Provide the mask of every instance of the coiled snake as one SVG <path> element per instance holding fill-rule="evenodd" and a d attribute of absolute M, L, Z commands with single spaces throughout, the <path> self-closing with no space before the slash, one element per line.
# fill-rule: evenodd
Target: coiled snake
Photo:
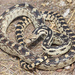
<path fill-rule="evenodd" d="M 34 30 L 34 35 L 33 33 L 32 38 L 28 39 L 26 39 L 25 38 L 26 42 L 22 41 L 24 40 L 23 38 L 23 34 L 24 36 L 23 32 L 26 26 L 27 28 L 27 24 L 31 23 L 31 22 L 27 17 L 27 19 L 24 17 L 19 18 L 21 19 L 20 22 L 19 21 L 16 27 L 16 35 L 18 43 L 19 43 L 24 46 L 25 42 L 27 45 L 27 43 L 31 44 L 29 43 L 33 42 L 34 39 L 34 41 L 38 39 L 36 38 L 39 38 L 39 36 L 44 34 L 47 35 L 47 36 L 43 42 L 43 45 L 42 45 L 44 52 L 50 55 L 54 55 L 52 56 L 56 55 L 60 55 L 66 53 L 69 48 L 70 50 L 71 45 L 71 41 L 69 39 L 66 35 L 55 32 L 54 31 L 52 36 L 52 31 L 46 26 L 40 27 Z M 54 44 L 58 44 L 60 45 L 61 46 L 58 46 L 54 47 L 50 46 L 53 41 Z M 64 44 L 62 45 L 59 44 L 63 44 L 62 43 Z"/>
<path fill-rule="evenodd" d="M 48 20 L 53 19 L 53 20 L 56 24 L 58 30 L 62 33 L 69 36 L 70 40 L 71 38 L 72 45 L 71 49 L 65 54 L 59 57 L 53 58 L 50 57 L 52 56 L 45 55 L 40 57 L 40 59 L 36 54 L 36 56 L 27 48 L 25 46 L 25 48 L 19 44 L 9 40 L 6 34 L 6 30 L 9 24 L 17 17 L 22 16 L 26 16 L 30 18 L 33 23 L 33 24 L 36 28 L 43 25 L 43 26 L 45 25 L 43 21 L 42 17 L 36 9 L 30 5 L 25 3 L 26 4 L 22 4 L 16 5 L 10 8 L 3 13 L 0 17 L 0 48 L 6 52 L 12 55 L 17 56 L 22 59 L 21 64 L 22 67 L 26 69 L 31 69 L 35 67 L 39 68 L 37 69 L 50 70 L 54 70 L 60 68 L 61 68 L 68 65 L 73 63 L 75 60 L 75 34 L 70 30 L 62 16 L 57 13 L 49 12 L 46 11 L 42 14 L 44 14 L 43 17 L 47 17 L 44 19 Z M 27 64 L 27 65 L 25 64 L 26 62 Z"/>

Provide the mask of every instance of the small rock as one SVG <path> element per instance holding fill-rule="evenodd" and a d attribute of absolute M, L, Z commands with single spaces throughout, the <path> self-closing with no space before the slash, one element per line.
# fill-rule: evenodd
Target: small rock
<path fill-rule="evenodd" d="M 66 3 L 62 0 L 61 0 L 59 6 L 66 6 Z"/>
<path fill-rule="evenodd" d="M 68 70 L 72 67 L 68 66 L 64 68 L 66 69 L 67 70 Z"/>
<path fill-rule="evenodd" d="M 67 2 L 72 3 L 73 0 L 67 0 Z"/>
<path fill-rule="evenodd" d="M 63 17 L 65 17 L 70 13 L 70 9 L 67 9 L 63 15 Z"/>
<path fill-rule="evenodd" d="M 46 5 L 49 5 L 49 2 L 47 2 Z"/>

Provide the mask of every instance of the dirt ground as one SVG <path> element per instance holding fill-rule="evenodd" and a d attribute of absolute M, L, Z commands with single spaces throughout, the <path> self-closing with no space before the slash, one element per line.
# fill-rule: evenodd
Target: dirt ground
<path fill-rule="evenodd" d="M 75 0 L 73 0 L 71 1 L 73 2 L 69 2 L 72 0 L 4 0 L 0 0 L 0 15 L 7 9 L 14 5 L 24 3 L 26 2 L 37 8 L 38 10 L 42 11 L 44 10 L 45 12 L 45 10 L 58 12 L 59 13 L 62 15 L 63 15 L 63 16 L 71 29 L 72 29 L 74 33 L 75 31 Z M 75 67 L 75 63 L 74 62 L 69 70 L 61 69 L 54 71 L 48 71 L 36 70 L 36 72 L 32 72 L 32 73 L 21 68 L 20 67 L 19 60 L 15 57 L 13 57 L 5 53 L 0 49 L 0 75 L 75 75 L 75 69 L 72 68 Z M 15 36 L 15 31 L 14 33 L 15 29 L 15 23 L 12 23 L 12 25 L 10 25 L 7 31 L 7 34 L 10 39 L 11 40 L 16 41 Z M 25 37 L 29 35 L 30 33 L 31 35 L 31 30 L 32 32 L 34 28 L 32 27 L 34 26 L 29 26 L 27 30 L 26 28 L 25 35 L 26 33 Z M 40 49 L 41 48 L 39 44 L 38 43 L 37 47 L 33 48 L 36 49 L 36 53 L 38 54 Z M 72 70 L 71 72 L 69 71 Z"/>

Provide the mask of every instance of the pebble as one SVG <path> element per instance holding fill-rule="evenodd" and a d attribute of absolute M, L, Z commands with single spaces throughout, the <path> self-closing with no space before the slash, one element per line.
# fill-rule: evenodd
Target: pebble
<path fill-rule="evenodd" d="M 66 69 L 67 70 L 68 70 L 72 67 L 68 66 L 64 68 Z"/>
<path fill-rule="evenodd" d="M 59 6 L 66 6 L 66 5 L 65 1 L 61 0 L 59 4 Z"/>
<path fill-rule="evenodd" d="M 49 5 L 49 2 L 47 2 L 46 5 Z"/>
<path fill-rule="evenodd" d="M 68 9 L 64 12 L 63 17 L 65 17 L 70 13 L 70 9 Z"/>

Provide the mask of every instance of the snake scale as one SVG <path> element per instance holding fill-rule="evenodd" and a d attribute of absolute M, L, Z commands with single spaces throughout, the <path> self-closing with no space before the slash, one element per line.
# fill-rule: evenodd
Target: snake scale
<path fill-rule="evenodd" d="M 68 65 L 73 63 L 75 60 L 75 35 L 70 29 L 67 25 L 67 24 L 63 18 L 62 16 L 57 13 L 52 12 L 48 12 L 46 11 L 42 13 L 44 14 L 43 17 L 45 17 L 46 20 L 50 20 L 52 19 L 56 24 L 58 30 L 62 33 L 69 36 L 70 40 L 71 38 L 72 45 L 71 49 L 66 53 L 63 55 L 59 57 L 53 58 L 49 57 L 51 56 L 46 55 L 39 57 L 36 55 L 36 56 L 26 47 L 24 47 L 17 43 L 15 43 L 12 41 L 10 41 L 6 34 L 6 30 L 9 24 L 16 18 L 20 16 L 26 16 L 30 18 L 33 23 L 34 27 L 36 28 L 43 25 L 43 26 L 45 25 L 42 17 L 38 11 L 37 12 L 36 8 L 33 7 L 29 4 L 25 3 L 23 4 L 19 4 L 12 7 L 5 11 L 0 17 L 0 47 L 1 49 L 9 54 L 16 56 L 17 56 L 22 59 L 21 64 L 22 67 L 26 69 L 31 69 L 35 67 L 39 68 L 37 69 L 50 70 L 54 70 L 60 68 L 61 68 Z M 26 64 L 27 62 L 27 66 Z"/>

